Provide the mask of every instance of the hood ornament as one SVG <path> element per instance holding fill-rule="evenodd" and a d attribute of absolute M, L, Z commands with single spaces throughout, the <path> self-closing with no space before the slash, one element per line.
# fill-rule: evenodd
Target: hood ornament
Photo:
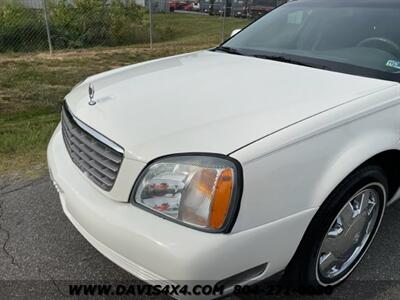
<path fill-rule="evenodd" d="M 94 97 L 95 92 L 94 85 L 91 83 L 90 82 L 88 90 L 89 94 L 89 100 L 88 104 L 92 106 L 96 104 L 96 100 L 95 102 Z"/>

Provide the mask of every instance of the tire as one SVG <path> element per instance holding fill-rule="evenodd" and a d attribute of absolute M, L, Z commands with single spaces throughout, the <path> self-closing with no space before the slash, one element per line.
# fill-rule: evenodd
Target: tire
<path fill-rule="evenodd" d="M 331 194 L 322 205 L 312 220 L 293 258 L 286 269 L 283 279 L 285 283 L 293 287 L 323 288 L 336 286 L 346 279 L 358 265 L 371 244 L 380 225 L 385 210 L 388 187 L 387 179 L 383 170 L 377 166 L 363 166 L 351 173 Z M 346 258 L 355 246 L 356 248 L 347 262 Z M 365 228 L 357 233 L 359 228 Z M 365 236 L 361 235 L 365 229 Z"/>

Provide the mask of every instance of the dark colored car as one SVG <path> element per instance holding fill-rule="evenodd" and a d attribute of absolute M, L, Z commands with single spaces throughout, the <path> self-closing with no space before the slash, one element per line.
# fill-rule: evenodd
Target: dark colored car
<path fill-rule="evenodd" d="M 233 0 L 232 2 L 231 15 L 235 17 L 244 18 L 248 17 L 248 0 Z"/>
<path fill-rule="evenodd" d="M 254 18 L 258 18 L 268 13 L 274 9 L 277 5 L 277 0 L 252 0 L 249 4 L 249 11 L 248 16 Z"/>

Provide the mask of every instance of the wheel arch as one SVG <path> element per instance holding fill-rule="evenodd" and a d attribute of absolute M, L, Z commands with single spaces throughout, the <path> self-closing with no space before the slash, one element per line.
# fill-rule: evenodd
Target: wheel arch
<path fill-rule="evenodd" d="M 387 203 L 389 203 L 396 194 L 400 187 L 400 150 L 392 147 L 373 151 L 371 150 L 362 152 L 362 148 L 355 147 L 344 154 L 332 165 L 329 172 L 323 176 L 316 191 L 315 196 L 320 198 L 314 198 L 315 204 L 314 202 L 315 207 L 319 207 L 340 184 L 342 182 L 352 173 L 363 166 L 370 165 L 375 165 L 379 166 L 383 169 L 388 180 L 388 192 Z"/>
<path fill-rule="evenodd" d="M 377 165 L 381 167 L 384 171 L 388 181 L 388 203 L 396 194 L 400 187 L 400 150 L 393 149 L 391 150 L 387 150 L 377 154 L 372 157 L 366 161 L 361 165 L 358 168 L 362 167 L 366 165 Z"/>

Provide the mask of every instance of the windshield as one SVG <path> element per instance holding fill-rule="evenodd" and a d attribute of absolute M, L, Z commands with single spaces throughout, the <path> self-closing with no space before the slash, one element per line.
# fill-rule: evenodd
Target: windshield
<path fill-rule="evenodd" d="M 276 9 L 244 29 L 221 46 L 221 49 L 230 49 L 229 53 L 256 56 L 262 58 L 279 60 L 291 63 L 295 63 L 363 76 L 400 81 L 400 1 L 392 0 L 300 0 L 290 2 Z"/>

